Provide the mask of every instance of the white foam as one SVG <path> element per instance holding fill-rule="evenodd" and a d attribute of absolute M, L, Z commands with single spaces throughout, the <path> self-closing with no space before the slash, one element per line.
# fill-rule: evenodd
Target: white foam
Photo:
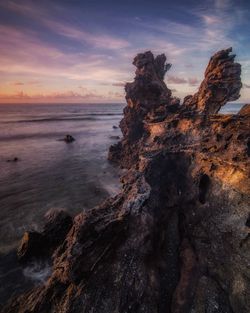
<path fill-rule="evenodd" d="M 38 283 L 43 283 L 47 280 L 51 273 L 51 267 L 48 263 L 48 262 L 35 261 L 31 263 L 28 266 L 23 269 L 23 275 L 28 278 Z"/>

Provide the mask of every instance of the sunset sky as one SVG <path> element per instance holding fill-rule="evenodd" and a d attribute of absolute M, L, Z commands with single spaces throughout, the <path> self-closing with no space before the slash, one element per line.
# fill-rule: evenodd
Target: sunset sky
<path fill-rule="evenodd" d="M 242 79 L 243 85 L 240 102 L 250 101 L 250 1 L 210 0 L 205 1 L 183 0 L 168 1 L 128 0 L 45 0 L 41 1 L 17 0 L 0 0 L 0 103 L 21 102 L 39 103 L 52 102 L 76 103 L 81 102 L 124 102 L 124 82 L 133 80 L 135 68 L 131 63 L 134 56 L 139 52 L 150 50 L 154 53 L 165 53 L 173 66 L 166 76 L 166 82 L 174 95 L 182 98 L 186 95 L 194 93 L 203 77 L 204 70 L 211 55 L 218 50 L 232 46 L 242 67 Z"/>

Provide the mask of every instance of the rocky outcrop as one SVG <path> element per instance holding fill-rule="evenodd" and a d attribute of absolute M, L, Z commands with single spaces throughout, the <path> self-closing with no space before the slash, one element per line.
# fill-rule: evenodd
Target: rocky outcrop
<path fill-rule="evenodd" d="M 159 121 L 164 119 L 169 111 L 176 111 L 180 101 L 176 98 L 171 97 L 171 92 L 164 83 L 164 74 L 170 69 L 171 65 L 166 62 L 166 58 L 164 54 L 160 55 L 155 58 L 151 52 L 147 50 L 147 52 L 139 54 L 135 57 L 133 63 L 136 67 L 134 82 L 126 84 L 125 88 L 127 105 L 124 110 L 124 117 L 120 123 L 120 127 L 123 134 L 123 140 L 117 144 L 110 147 L 109 155 L 109 159 L 120 164 L 122 166 L 128 168 L 138 161 L 140 143 L 148 134 L 144 126 L 145 119 L 155 119 Z"/>
<path fill-rule="evenodd" d="M 124 111 L 124 117 L 120 124 L 124 138 L 111 148 L 109 157 L 128 170 L 122 178 L 123 188 L 121 193 L 98 206 L 75 217 L 72 226 L 65 239 L 53 254 L 53 273 L 46 283 L 11 301 L 2 311 L 6 313 L 40 312 L 133 313 L 190 313 L 221 312 L 248 313 L 250 305 L 249 285 L 250 281 L 249 262 L 249 165 L 249 106 L 244 107 L 237 115 L 217 115 L 218 108 L 239 95 L 240 87 L 239 66 L 229 54 L 229 49 L 217 53 L 211 60 L 198 93 L 180 105 L 163 82 L 164 74 L 169 68 L 163 55 L 154 58 L 150 51 L 135 57 L 136 75 L 134 82 L 126 85 L 126 97 L 128 104 Z M 230 89 L 224 92 L 224 86 Z M 221 97 L 220 87 L 224 93 Z"/>
<path fill-rule="evenodd" d="M 50 257 L 58 246 L 61 245 L 72 226 L 73 222 L 71 216 L 62 210 L 50 210 L 45 216 L 46 222 L 42 232 L 32 231 L 26 231 L 23 236 L 22 240 L 18 248 L 17 255 L 20 262 L 25 263 L 35 258 L 46 258 Z"/>
<path fill-rule="evenodd" d="M 19 160 L 19 158 L 17 157 L 13 157 L 15 158 L 9 159 L 8 158 L 6 162 L 18 162 Z"/>
<path fill-rule="evenodd" d="M 75 141 L 75 138 L 71 135 L 67 134 L 67 136 L 66 134 L 63 140 L 67 143 L 71 143 Z"/>
<path fill-rule="evenodd" d="M 218 113 L 221 107 L 227 103 L 225 102 L 237 100 L 240 96 L 239 92 L 242 86 L 240 75 L 241 75 L 241 65 L 234 62 L 236 54 L 229 54 L 232 52 L 232 48 L 230 48 L 225 50 L 221 50 L 211 57 L 210 61 L 205 72 L 205 77 L 199 88 L 198 92 L 193 96 L 187 96 L 184 101 L 184 105 L 189 109 L 197 110 L 208 114 Z"/>

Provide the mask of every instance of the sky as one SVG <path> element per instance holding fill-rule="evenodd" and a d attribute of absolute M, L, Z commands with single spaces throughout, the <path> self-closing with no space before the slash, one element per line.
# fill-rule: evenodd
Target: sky
<path fill-rule="evenodd" d="M 173 91 L 173 95 L 182 98 L 187 95 L 195 93 L 203 77 L 206 66 L 212 54 L 219 50 L 232 47 L 237 56 L 236 60 L 242 64 L 242 79 L 243 85 L 240 102 L 250 102 L 250 0 L 208 0 L 204 1 L 186 0 L 150 0 L 32 0 L 0 0 L 0 103 L 91 103 L 124 102 L 124 83 L 133 80 L 135 68 L 131 63 L 136 54 L 149 50 L 156 54 L 165 53 L 172 67 L 165 77 L 166 84 Z"/>

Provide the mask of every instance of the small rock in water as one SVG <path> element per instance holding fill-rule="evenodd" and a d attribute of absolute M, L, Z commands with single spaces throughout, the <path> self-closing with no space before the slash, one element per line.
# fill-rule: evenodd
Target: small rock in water
<path fill-rule="evenodd" d="M 15 162 L 19 161 L 18 157 L 14 157 L 13 159 L 8 159 L 7 162 Z"/>
<path fill-rule="evenodd" d="M 121 138 L 118 136 L 110 136 L 110 139 L 114 139 L 119 140 Z"/>
<path fill-rule="evenodd" d="M 74 137 L 68 134 L 64 137 L 64 141 L 67 143 L 70 143 L 74 141 L 75 141 Z"/>
<path fill-rule="evenodd" d="M 114 125 L 113 124 L 113 129 L 118 129 L 118 126 Z"/>

